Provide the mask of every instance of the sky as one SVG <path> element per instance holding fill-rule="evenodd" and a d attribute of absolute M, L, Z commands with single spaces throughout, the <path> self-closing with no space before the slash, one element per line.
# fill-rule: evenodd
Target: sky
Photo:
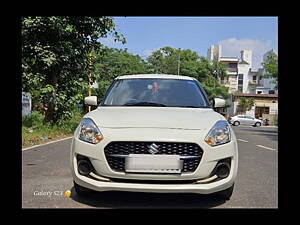
<path fill-rule="evenodd" d="M 189 49 L 196 52 L 201 56 L 207 56 L 207 50 L 211 45 L 218 44 L 222 46 L 222 56 L 227 57 L 240 57 L 240 51 L 243 49 L 252 50 L 253 69 L 260 68 L 264 53 L 272 49 L 277 53 L 278 51 L 278 17 L 113 17 L 117 31 L 125 36 L 127 43 L 123 45 L 121 42 L 114 42 L 112 37 L 103 38 L 99 39 L 101 43 L 109 47 L 127 49 L 128 52 L 140 56 L 144 59 L 151 54 L 151 52 L 165 46 L 169 46 L 173 48 Z"/>

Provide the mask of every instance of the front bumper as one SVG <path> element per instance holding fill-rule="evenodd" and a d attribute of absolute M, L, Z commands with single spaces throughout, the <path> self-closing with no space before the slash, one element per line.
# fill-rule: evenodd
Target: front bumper
<path fill-rule="evenodd" d="M 98 191 L 121 191 L 144 192 L 171 193 L 191 193 L 208 194 L 220 191 L 229 188 L 233 184 L 237 174 L 238 158 L 238 152 L 236 139 L 232 130 L 231 142 L 226 144 L 214 147 L 210 147 L 203 141 L 198 139 L 209 131 L 205 130 L 197 130 L 162 129 L 158 135 L 153 128 L 144 128 L 134 129 L 127 128 L 119 129 L 107 129 L 101 128 L 104 138 L 100 143 L 95 145 L 83 142 L 75 136 L 72 142 L 70 158 L 72 176 L 76 183 L 87 188 Z M 111 170 L 106 160 L 103 149 L 106 145 L 112 141 L 142 141 L 158 141 L 188 142 L 197 143 L 203 150 L 203 154 L 199 166 L 193 173 L 183 174 L 141 174 L 118 172 Z M 202 184 L 191 183 L 185 184 L 157 184 L 142 182 L 144 183 L 136 183 L 136 180 L 161 180 L 165 181 L 172 180 L 184 181 L 205 179 L 210 175 L 219 160 L 229 157 L 231 158 L 231 167 L 229 176 L 227 178 L 214 182 Z M 89 158 L 98 175 L 108 178 L 118 178 L 121 182 L 109 182 L 96 180 L 79 174 L 77 168 L 77 162 L 76 155 L 79 154 Z M 135 183 L 123 182 L 119 179 L 134 179 Z M 174 139 L 175 136 L 179 138 Z"/>

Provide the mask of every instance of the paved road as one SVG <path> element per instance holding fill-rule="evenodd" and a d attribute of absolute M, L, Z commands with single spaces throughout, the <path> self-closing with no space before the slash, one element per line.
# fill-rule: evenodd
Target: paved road
<path fill-rule="evenodd" d="M 263 127 L 257 128 L 240 126 L 234 128 L 238 140 L 239 150 L 239 169 L 234 192 L 230 201 L 221 201 L 205 195 L 189 194 L 168 194 L 146 193 L 114 192 L 110 192 L 96 193 L 88 197 L 83 198 L 78 196 L 74 190 L 72 180 L 68 166 L 69 151 L 71 139 L 66 140 L 35 148 L 22 151 L 22 207 L 25 208 L 137 208 L 153 208 L 157 207 L 162 208 L 278 208 L 278 148 L 277 141 L 278 135 L 276 129 Z M 64 190 L 70 189 L 72 193 L 70 198 L 63 196 Z"/>

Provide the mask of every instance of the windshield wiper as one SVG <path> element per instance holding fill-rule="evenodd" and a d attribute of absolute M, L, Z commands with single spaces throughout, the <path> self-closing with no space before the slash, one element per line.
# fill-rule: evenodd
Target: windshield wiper
<path fill-rule="evenodd" d="M 150 102 L 130 102 L 123 105 L 124 106 L 159 106 L 166 107 L 166 105 L 158 103 Z"/>

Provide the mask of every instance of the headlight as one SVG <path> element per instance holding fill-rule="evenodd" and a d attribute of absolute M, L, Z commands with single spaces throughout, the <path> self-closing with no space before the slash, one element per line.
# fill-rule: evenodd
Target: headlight
<path fill-rule="evenodd" d="M 80 125 L 79 132 L 79 137 L 78 137 L 80 140 L 94 144 L 96 144 L 100 142 L 103 138 L 103 137 L 99 129 L 91 119 L 86 118 L 81 121 L 79 127 Z"/>
<path fill-rule="evenodd" d="M 205 140 L 205 142 L 211 146 L 215 146 L 223 144 L 230 142 L 231 137 L 230 136 L 230 129 L 228 124 L 227 121 L 218 121 L 209 132 L 206 137 Z"/>

